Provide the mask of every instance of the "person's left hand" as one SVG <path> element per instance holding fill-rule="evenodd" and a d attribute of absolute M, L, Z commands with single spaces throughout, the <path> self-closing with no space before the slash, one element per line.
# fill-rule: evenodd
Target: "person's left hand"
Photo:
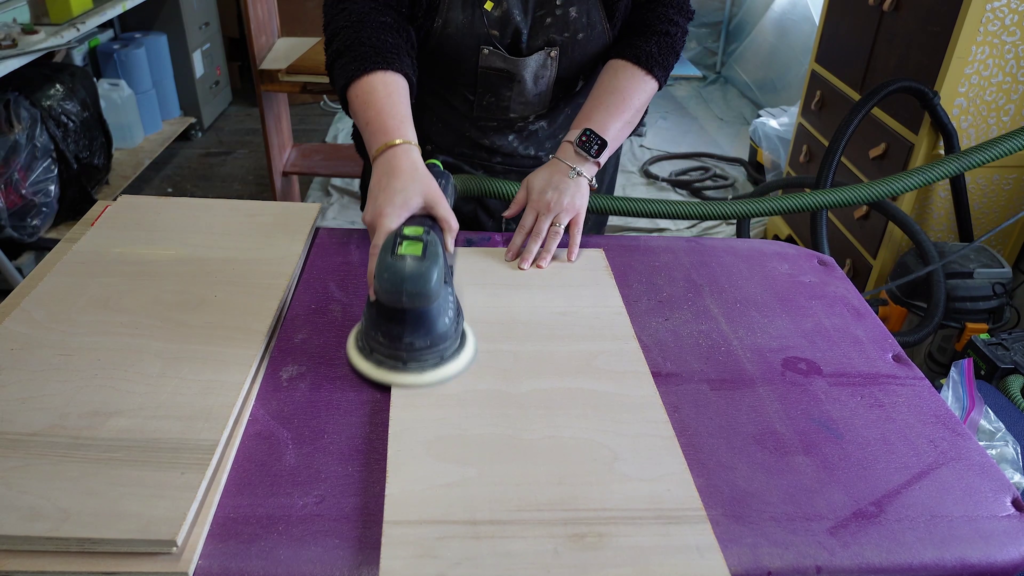
<path fill-rule="evenodd" d="M 570 168 L 557 160 L 552 159 L 529 175 L 521 184 L 520 189 L 506 212 L 501 215 L 505 218 L 511 218 L 523 211 L 523 215 L 505 255 L 505 261 L 511 261 L 519 257 L 519 269 L 526 270 L 535 264 L 542 269 L 548 266 L 562 237 L 567 229 L 570 236 L 567 257 L 570 262 L 575 261 L 579 251 L 584 220 L 589 200 L 590 190 L 588 181 L 582 177 L 568 179 Z M 560 157 L 578 166 L 590 176 L 596 173 L 597 163 L 587 163 L 569 147 L 567 152 L 564 145 L 557 152 Z"/>

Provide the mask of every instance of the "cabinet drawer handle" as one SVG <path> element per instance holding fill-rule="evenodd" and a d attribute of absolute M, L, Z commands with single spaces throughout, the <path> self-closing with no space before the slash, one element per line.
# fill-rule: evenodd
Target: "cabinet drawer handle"
<path fill-rule="evenodd" d="M 880 4 L 881 2 L 881 0 L 868 0 L 868 5 L 871 6 L 876 6 Z"/>
<path fill-rule="evenodd" d="M 842 269 L 844 273 L 849 279 L 853 279 L 853 269 L 854 267 L 852 259 L 847 258 L 844 265 Z"/>
<path fill-rule="evenodd" d="M 821 107 L 823 97 L 822 90 L 817 90 L 814 98 L 811 104 L 811 111 L 818 111 Z"/>
<path fill-rule="evenodd" d="M 799 157 L 799 161 L 801 164 L 805 164 L 809 162 L 811 158 L 810 150 L 807 144 L 803 145 L 801 153 Z"/>
<path fill-rule="evenodd" d="M 896 5 L 896 0 L 885 0 L 883 7 L 883 12 L 890 12 L 894 10 Z"/>
<path fill-rule="evenodd" d="M 867 205 L 862 205 L 854 211 L 853 215 L 856 220 L 862 220 L 868 217 L 871 212 L 871 208 Z"/>
<path fill-rule="evenodd" d="M 868 153 L 870 160 L 875 160 L 880 158 L 884 156 L 888 149 L 888 144 L 884 142 L 879 145 L 871 149 Z"/>

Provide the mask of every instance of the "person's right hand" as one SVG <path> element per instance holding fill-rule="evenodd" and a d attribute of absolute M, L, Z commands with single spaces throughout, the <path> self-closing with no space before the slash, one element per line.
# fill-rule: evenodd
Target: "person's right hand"
<path fill-rule="evenodd" d="M 367 279 L 371 299 L 375 298 L 373 291 L 374 272 L 378 256 L 386 237 L 413 215 L 426 214 L 433 216 L 438 222 L 443 232 L 446 250 L 452 254 L 459 224 L 443 193 L 414 146 L 400 145 L 386 151 L 380 155 L 374 163 L 362 220 L 369 232 L 371 239 Z"/>

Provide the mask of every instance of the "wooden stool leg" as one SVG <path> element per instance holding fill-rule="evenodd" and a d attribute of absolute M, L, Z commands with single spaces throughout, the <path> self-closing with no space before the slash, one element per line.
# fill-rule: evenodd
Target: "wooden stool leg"
<path fill-rule="evenodd" d="M 259 96 L 264 140 L 270 177 L 275 200 L 282 201 L 301 201 L 298 177 L 293 175 L 285 175 L 283 171 L 294 146 L 288 99 L 287 94 L 263 92 Z"/>
<path fill-rule="evenodd" d="M 241 2 L 257 96 L 260 111 L 269 171 L 275 199 L 281 201 L 301 201 L 297 177 L 284 175 L 283 171 L 293 147 L 293 138 L 287 94 L 263 92 L 260 81 L 259 67 L 281 34 L 276 0 L 243 0 Z"/>

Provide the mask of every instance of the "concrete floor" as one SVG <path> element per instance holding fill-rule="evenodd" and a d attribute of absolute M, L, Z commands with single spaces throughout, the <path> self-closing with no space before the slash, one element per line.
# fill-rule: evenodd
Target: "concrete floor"
<path fill-rule="evenodd" d="M 123 194 L 162 196 L 272 200 L 264 149 L 259 111 L 253 99 L 236 96 L 235 100 L 200 139 L 190 141 L 181 137 L 170 145 L 124 190 Z M 290 107 L 295 142 L 323 142 L 334 115 L 321 109 L 318 104 L 303 104 Z M 300 178 L 300 189 L 306 191 L 313 178 Z"/>

